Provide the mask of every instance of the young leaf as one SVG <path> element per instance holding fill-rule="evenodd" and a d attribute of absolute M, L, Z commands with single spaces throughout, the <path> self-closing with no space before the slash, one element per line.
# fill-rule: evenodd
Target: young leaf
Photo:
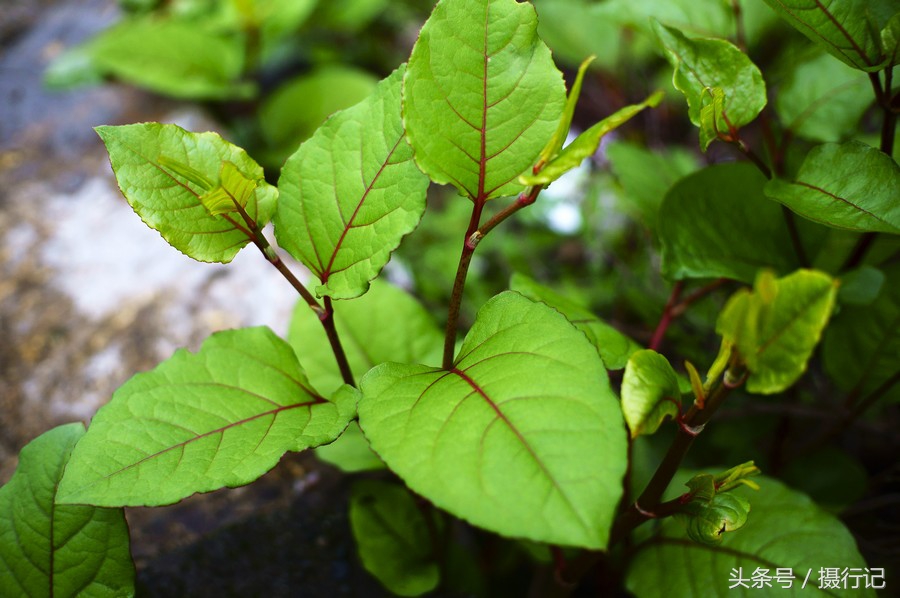
<path fill-rule="evenodd" d="M 823 342 L 823 359 L 826 371 L 844 392 L 856 392 L 860 400 L 900 375 L 900 266 L 894 264 L 884 269 L 885 281 L 877 298 L 869 306 L 844 305 L 829 326 Z M 895 400 L 900 398 L 900 384 L 894 384 L 892 388 L 887 388 L 885 398 Z"/>
<path fill-rule="evenodd" d="M 83 50 L 99 71 L 153 91 L 175 97 L 189 99 L 220 99 L 252 97 L 256 92 L 254 84 L 239 81 L 244 68 L 244 49 L 240 36 L 226 36 L 206 30 L 191 23 L 173 19 L 138 18 L 126 20 L 103 32 L 89 42 Z"/>
<path fill-rule="evenodd" d="M 691 120 L 697 126 L 701 126 L 701 110 L 708 103 L 714 101 L 715 96 L 709 94 L 718 87 L 724 95 L 723 110 L 715 114 L 715 124 L 718 131 L 727 132 L 731 126 L 739 128 L 753 121 L 766 104 L 766 94 L 765 83 L 759 70 L 743 52 L 731 43 L 720 39 L 690 39 L 678 30 L 654 21 L 654 29 L 665 51 L 666 57 L 675 69 L 673 77 L 673 85 L 686 96 L 688 104 L 688 113 Z"/>
<path fill-rule="evenodd" d="M 765 194 L 808 219 L 833 227 L 857 231 L 889 232 L 900 235 L 900 202 L 897 197 L 900 186 L 900 166 L 890 157 L 876 149 L 856 141 L 841 144 L 824 144 L 813 149 L 806 157 L 794 181 L 789 182 L 781 179 L 773 179 L 766 184 Z"/>
<path fill-rule="evenodd" d="M 435 588 L 440 580 L 440 570 L 434 554 L 426 516 L 432 516 L 416 506 L 415 499 L 406 488 L 394 484 L 369 480 L 354 484 L 350 504 L 350 523 L 363 566 L 393 594 L 401 596 L 418 596 Z"/>
<path fill-rule="evenodd" d="M 748 392 L 764 394 L 772 394 L 784 391 L 801 376 L 831 314 L 837 292 L 837 284 L 827 274 L 809 270 L 801 270 L 778 280 L 768 271 L 761 272 L 757 279 L 753 292 L 744 289 L 732 296 L 718 318 L 716 330 L 725 340 L 733 343 L 750 373 L 747 383 Z"/>
<path fill-rule="evenodd" d="M 628 106 L 619 110 L 582 133 L 539 171 L 535 174 L 524 174 L 519 177 L 519 182 L 525 185 L 545 185 L 557 180 L 567 172 L 577 167 L 587 158 L 595 154 L 603 137 L 626 122 L 647 107 L 655 107 L 662 100 L 663 92 L 655 92 L 642 103 Z"/>
<path fill-rule="evenodd" d="M 536 34 L 537 18 L 532 5 L 511 0 L 441 0 L 422 29 L 412 52 L 404 84 L 404 121 L 417 164 L 435 182 L 453 184 L 464 195 L 477 202 L 500 196 L 516 194 L 520 189 L 517 177 L 531 167 L 557 127 L 565 104 L 565 88 L 561 73 L 556 69 L 549 50 Z"/>
<path fill-rule="evenodd" d="M 839 141 L 855 131 L 856 126 L 866 109 L 874 101 L 869 77 L 823 53 L 811 59 L 794 63 L 775 100 L 775 107 L 782 123 L 796 134 L 815 141 L 824 142 Z"/>
<path fill-rule="evenodd" d="M 885 62 L 878 34 L 879 30 L 871 13 L 869 0 L 847 0 L 828 2 L 817 0 L 765 0 L 778 14 L 799 31 L 815 43 L 846 64 L 857 69 L 868 72 L 879 70 Z"/>
<path fill-rule="evenodd" d="M 400 89 L 404 66 L 379 84 L 368 99 L 333 116 L 287 160 L 279 180 L 280 199 L 275 219 L 275 231 L 279 244 L 313 271 L 323 283 L 315 292 L 337 298 L 353 298 L 365 293 L 371 280 L 377 276 L 402 238 L 414 229 L 423 214 L 428 181 L 413 164 L 411 147 L 406 142 L 400 115 Z"/>
<path fill-rule="evenodd" d="M 265 182 L 262 168 L 248 156 L 244 150 L 227 142 L 215 133 L 191 133 L 175 125 L 150 123 L 122 126 L 102 126 L 95 129 L 106 145 L 119 187 L 130 205 L 146 224 L 159 232 L 168 243 L 191 258 L 205 262 L 229 262 L 251 239 L 242 231 L 247 225 L 237 212 L 227 209 L 228 202 L 238 201 L 260 229 L 268 222 L 275 210 L 277 190 Z"/>
<path fill-rule="evenodd" d="M 621 481 L 626 465 L 626 441 L 620 407 L 595 349 L 561 314 L 543 304 L 534 303 L 515 292 L 503 292 L 482 307 L 450 371 L 425 366 L 388 363 L 374 368 L 361 380 L 360 424 L 375 451 L 414 491 L 444 509 L 479 526 L 504 535 L 543 542 L 601 549 L 606 546 L 611 524 L 621 493 Z"/>
<path fill-rule="evenodd" d="M 439 364 L 443 347 L 443 335 L 426 309 L 413 297 L 404 291 L 385 282 L 374 281 L 368 293 L 357 300 L 337 302 L 334 306 L 336 328 L 344 343 L 345 353 L 356 380 L 376 365 L 393 360 L 405 363 Z M 326 336 L 317 316 L 302 299 L 296 305 L 287 337 L 313 387 L 329 393 L 341 386 L 343 381 Z"/>
<path fill-rule="evenodd" d="M 700 149 L 705 152 L 711 143 L 723 135 L 728 135 L 727 125 L 721 115 L 725 113 L 726 100 L 724 90 L 718 86 L 704 91 L 708 95 L 701 94 L 701 107 L 699 118 Z"/>
<path fill-rule="evenodd" d="M 750 510 L 750 503 L 744 498 L 733 493 L 724 493 L 713 496 L 709 501 L 695 501 L 688 504 L 686 514 L 677 516 L 686 526 L 687 534 L 693 541 L 708 545 L 717 545 L 721 543 L 725 532 L 731 532 L 742 528 L 747 521 Z"/>
<path fill-rule="evenodd" d="M 790 489 L 773 478 L 758 478 L 762 489 L 749 495 L 752 511 L 745 525 L 736 533 L 725 534 L 720 544 L 702 544 L 689 541 L 684 526 L 674 520 L 663 520 L 658 534 L 639 546 L 626 574 L 626 587 L 638 598 L 670 598 L 673 588 L 679 588 L 678 595 L 687 598 L 702 598 L 720 596 L 792 595 L 786 584 L 775 579 L 778 571 L 790 572 L 792 587 L 796 595 L 819 597 L 841 595 L 834 590 L 820 589 L 822 569 L 830 563 L 840 563 L 839 568 L 863 572 L 866 564 L 856 547 L 855 539 L 838 519 L 822 510 L 806 496 Z M 753 588 L 751 578 L 760 568 L 769 576 L 770 587 Z M 875 591 L 861 586 L 851 591 L 853 596 L 875 597 Z M 747 490 L 737 489 L 734 494 L 746 496 Z M 662 566 L 678 562 L 678 567 Z M 801 591 L 807 572 L 809 577 Z"/>
<path fill-rule="evenodd" d="M 665 357 L 652 350 L 641 350 L 631 356 L 625 368 L 621 391 L 622 410 L 632 438 L 643 434 L 648 435 L 655 433 L 666 417 L 675 418 L 679 413 L 681 393 L 677 375 Z"/>
<path fill-rule="evenodd" d="M 881 38 L 883 50 L 887 58 L 885 68 L 894 66 L 900 63 L 900 11 L 889 20 L 887 24 L 881 32 Z"/>
<path fill-rule="evenodd" d="M 766 199 L 762 190 L 767 179 L 749 163 L 734 163 L 711 166 L 683 178 L 670 189 L 661 206 L 658 221 L 658 232 L 662 247 L 662 272 L 673 279 L 724 277 L 752 283 L 759 268 L 772 268 L 784 274 L 799 267 L 783 215 L 778 205 Z"/>
<path fill-rule="evenodd" d="M 618 370 L 624 368 L 630 356 L 641 349 L 640 345 L 599 318 L 585 307 L 565 296 L 523 275 L 515 273 L 510 282 L 510 289 L 517 292 L 534 301 L 540 301 L 559 311 L 577 328 L 583 332 L 598 351 L 607 369 Z"/>
<path fill-rule="evenodd" d="M 329 401 L 311 389 L 290 346 L 266 327 L 218 332 L 205 341 L 198 353 L 180 350 L 152 371 L 136 375 L 115 392 L 110 403 L 97 412 L 85 437 L 78 443 L 60 484 L 58 503 L 83 503 L 107 506 L 168 505 L 194 493 L 247 484 L 264 474 L 288 451 L 297 451 L 333 441 L 344 429 L 354 414 L 356 391 L 345 385 Z"/>
<path fill-rule="evenodd" d="M 79 422 L 55 428 L 41 435 L 22 449 L 17 469 L 10 481 L 0 489 L 0 596 L 133 596 L 134 568 L 129 549 L 129 534 L 123 511 L 96 507 L 54 504 L 59 482 L 76 442 L 84 435 L 84 426 Z"/>
<path fill-rule="evenodd" d="M 538 158 L 538 164 L 542 166 L 556 157 L 562 148 L 569 133 L 576 106 L 580 96 L 584 75 L 588 67 L 596 57 L 591 55 L 580 64 L 575 80 L 568 94 L 562 116 L 555 132 L 548 143 L 541 152 Z"/>

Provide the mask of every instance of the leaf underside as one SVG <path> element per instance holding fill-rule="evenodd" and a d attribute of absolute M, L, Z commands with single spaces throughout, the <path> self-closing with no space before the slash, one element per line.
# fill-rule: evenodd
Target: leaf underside
<path fill-rule="evenodd" d="M 333 441 L 345 428 L 354 413 L 356 397 L 350 386 L 339 390 L 329 402 L 310 387 L 289 345 L 264 327 L 219 332 L 211 336 L 195 354 L 180 350 L 154 370 L 134 376 L 114 394 L 109 404 L 99 410 L 83 440 L 77 445 L 60 486 L 59 502 L 110 506 L 168 505 L 192 494 L 250 483 L 272 468 L 286 451 L 297 451 Z"/>
<path fill-rule="evenodd" d="M 625 464 L 625 432 L 618 402 L 610 389 L 603 365 L 592 345 L 558 311 L 508 291 L 489 301 L 481 310 L 450 371 L 425 366 L 390 363 L 376 367 L 363 378 L 359 421 L 375 452 L 414 490 L 440 507 L 479 526 L 509 536 L 565 545 L 604 548 L 620 493 Z"/>

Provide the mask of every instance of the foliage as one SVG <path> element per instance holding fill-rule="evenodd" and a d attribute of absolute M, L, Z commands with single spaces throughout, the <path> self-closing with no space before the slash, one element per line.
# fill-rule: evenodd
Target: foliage
<path fill-rule="evenodd" d="M 362 71 L 320 64 L 262 104 L 264 156 L 290 151 L 275 188 L 247 152 L 217 136 L 154 123 L 98 128 L 121 190 L 138 215 L 176 249 L 199 261 L 227 262 L 252 243 L 301 296 L 286 341 L 264 327 L 218 332 L 195 353 L 180 350 L 152 371 L 135 375 L 97 413 L 86 432 L 74 425 L 50 431 L 23 450 L 18 473 L 0 492 L 0 519 L 32 535 L 0 533 L 0 588 L 129 592 L 133 582 L 119 506 L 170 504 L 194 493 L 251 483 L 288 452 L 315 448 L 322 459 L 348 472 L 370 471 L 353 489 L 349 516 L 363 566 L 395 595 L 421 595 L 442 585 L 485 595 L 514 595 L 522 566 L 534 567 L 531 595 L 564 596 L 580 585 L 604 596 L 627 589 L 639 597 L 753 594 L 742 575 L 804 576 L 823 593 L 828 566 L 868 572 L 868 596 L 883 564 L 865 561 L 844 523 L 774 477 L 780 472 L 832 508 L 829 489 L 866 474 L 835 441 L 898 394 L 898 253 L 900 168 L 894 156 L 897 104 L 892 79 L 898 53 L 898 12 L 891 2 L 772 0 L 763 3 L 678 0 L 673 2 L 583 1 L 439 0 L 404 64 L 390 63 L 374 87 Z M 133 16 L 79 50 L 89 66 L 87 80 L 105 74 L 184 98 L 231 99 L 257 94 L 253 75 L 280 61 L 308 23 L 358 35 L 371 22 L 416 14 L 411 5 L 375 1 L 309 2 L 185 2 L 127 2 Z M 789 430 L 797 411 L 830 423 L 810 439 L 775 438 L 767 451 L 754 446 L 773 426 L 731 407 L 774 409 Z M 330 110 L 317 104 L 299 117 L 286 116 L 305 92 L 348 100 L 325 80 L 362 97 L 311 131 Z M 153 64 L 153 47 L 189 55 L 187 29 L 209 45 L 170 69 Z M 279 245 L 312 272 L 312 290 L 283 262 L 263 231 L 271 219 Z M 576 225 L 555 234 L 545 215 L 576 211 Z M 376 279 L 404 271 L 420 298 Z M 505 567 L 471 563 L 489 547 L 515 563 Z M 798 51 L 794 60 L 758 51 L 773 40 Z M 598 114 L 592 104 L 603 84 L 620 96 Z M 124 56 L 135 30 L 148 35 L 147 52 Z M 96 557 L 58 572 L 81 544 Z M 698 152 L 671 141 L 696 126 Z M 651 147 L 639 137 L 661 129 L 668 148 Z M 816 457 L 830 454 L 841 468 L 827 476 Z M 570 66 L 568 95 L 552 49 Z M 645 84 L 672 78 L 668 95 Z M 186 84 L 182 68 L 200 72 Z"/>

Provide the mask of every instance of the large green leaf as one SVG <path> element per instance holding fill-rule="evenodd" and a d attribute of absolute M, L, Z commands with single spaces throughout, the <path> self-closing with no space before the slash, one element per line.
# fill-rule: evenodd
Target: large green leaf
<path fill-rule="evenodd" d="M 878 70 L 885 61 L 881 48 L 880 29 L 871 10 L 874 3 L 869 0 L 833 0 L 827 3 L 820 0 L 764 0 L 783 18 L 803 34 L 837 58 L 852 67 L 869 72 Z"/>
<path fill-rule="evenodd" d="M 900 373 L 900 265 L 894 264 L 884 269 L 885 281 L 877 298 L 870 305 L 860 306 L 844 305 L 829 326 L 823 342 L 823 357 L 826 370 L 842 390 L 849 392 L 855 389 L 861 399 Z M 900 384 L 896 384 L 886 396 L 895 399 L 900 398 Z"/>
<path fill-rule="evenodd" d="M 662 269 L 664 274 L 675 279 L 713 277 L 724 277 L 752 283 L 759 268 L 771 268 L 785 274 L 798 266 L 782 211 L 777 204 L 766 199 L 763 193 L 766 178 L 748 162 L 711 166 L 683 178 L 669 190 L 660 209 L 658 221 L 658 232 L 662 247 Z"/>
<path fill-rule="evenodd" d="M 681 392 L 677 375 L 665 357 L 652 350 L 641 350 L 631 356 L 626 366 L 622 382 L 621 394 L 622 409 L 631 434 L 632 438 L 642 434 L 654 434 L 667 416 L 673 419 L 679 414 Z"/>
<path fill-rule="evenodd" d="M 425 308 L 413 297 L 404 291 L 386 282 L 375 281 L 366 295 L 355 300 L 336 302 L 334 320 L 350 366 L 356 380 L 374 366 L 389 361 L 412 363 L 439 364 L 443 347 L 443 334 Z M 287 337 L 314 388 L 329 393 L 341 386 L 343 381 L 327 338 L 316 313 L 302 299 L 296 305 Z"/>
<path fill-rule="evenodd" d="M 865 587 L 866 564 L 858 551 L 853 537 L 838 519 L 822 510 L 805 495 L 790 489 L 774 479 L 762 477 L 755 479 L 762 488 L 758 492 L 743 488 L 732 491 L 749 500 L 752 508 L 747 522 L 740 530 L 723 535 L 722 543 L 712 545 L 689 541 L 685 527 L 673 518 L 663 522 L 658 534 L 640 546 L 626 573 L 626 586 L 638 598 L 711 598 L 774 596 L 875 596 L 874 590 Z M 822 568 L 835 568 L 840 582 L 840 574 L 846 568 L 849 575 L 847 588 L 851 588 L 856 574 L 862 583 L 855 589 L 820 589 Z M 763 580 L 768 576 L 768 585 L 754 587 L 751 579 L 754 573 Z"/>
<path fill-rule="evenodd" d="M 793 181 L 775 179 L 766 184 L 765 194 L 806 218 L 832 227 L 858 231 L 886 232 L 900 234 L 900 167 L 889 155 L 855 140 L 844 144 L 824 144 L 811 150 Z"/>
<path fill-rule="evenodd" d="M 227 36 L 208 31 L 191 23 L 171 19 L 137 18 L 124 21 L 105 31 L 89 42 L 85 50 L 98 70 L 133 84 L 174 97 L 194 99 L 217 99 L 250 97 L 256 92 L 253 85 L 239 80 L 244 68 L 244 45 L 240 36 Z"/>
<path fill-rule="evenodd" d="M 839 140 L 856 131 L 856 125 L 868 106 L 873 102 L 873 94 L 868 76 L 834 59 L 826 54 L 820 54 L 810 59 L 794 63 L 784 83 L 780 86 L 775 105 L 780 118 L 785 127 L 798 135 L 817 141 L 827 142 Z"/>
<path fill-rule="evenodd" d="M 428 513 L 416 506 L 415 499 L 406 488 L 393 484 L 371 480 L 360 482 L 354 485 L 350 502 L 350 522 L 361 560 L 365 568 L 396 596 L 418 596 L 435 588 L 440 579 L 440 569 L 433 550 L 433 543 L 429 533 L 429 525 L 425 518 L 433 515 L 433 511 Z"/>
<path fill-rule="evenodd" d="M 766 104 L 766 94 L 765 83 L 759 70 L 741 50 L 729 42 L 719 39 L 690 39 L 677 29 L 654 22 L 654 29 L 664 49 L 666 57 L 675 69 L 673 77 L 673 85 L 686 96 L 688 104 L 688 114 L 694 124 L 700 127 L 702 109 L 713 102 L 712 91 L 719 88 L 724 95 L 722 109 L 714 114 L 714 123 L 719 132 L 728 133 L 730 125 L 739 128 L 753 121 Z M 706 139 L 702 145 L 704 151 L 713 139 Z"/>
<path fill-rule="evenodd" d="M 510 288 L 535 301 L 540 301 L 559 311 L 577 328 L 583 332 L 598 351 L 607 369 L 616 370 L 624 368 L 630 356 L 642 348 L 639 344 L 602 320 L 581 304 L 523 275 L 516 273 L 511 279 Z"/>
<path fill-rule="evenodd" d="M 558 179 L 566 173 L 577 167 L 587 158 L 595 154 L 601 141 L 606 135 L 631 119 L 647 107 L 655 107 L 661 100 L 663 96 L 662 92 L 655 92 L 642 103 L 626 106 L 600 121 L 579 135 L 555 157 L 550 160 L 538 173 L 525 173 L 519 177 L 519 182 L 525 185 L 546 185 Z"/>
<path fill-rule="evenodd" d="M 606 154 L 610 164 L 610 168 L 624 191 L 625 201 L 621 208 L 638 217 L 645 226 L 655 229 L 660 206 L 664 197 L 673 184 L 684 176 L 698 169 L 699 165 L 697 159 L 691 151 L 675 146 L 661 150 L 651 150 L 642 145 L 626 141 L 616 140 L 606 145 Z"/>
<path fill-rule="evenodd" d="M 531 167 L 542 149 L 554 133 L 565 103 L 565 88 L 561 74 L 555 67 L 549 50 L 536 34 L 537 18 L 532 5 L 511 0 L 441 0 L 422 29 L 412 52 L 404 84 L 404 119 L 417 163 L 436 183 L 453 183 L 462 194 L 479 203 L 493 197 L 516 194 L 521 188 L 517 177 Z"/>
<path fill-rule="evenodd" d="M 134 569 L 129 549 L 129 534 L 123 511 L 119 509 L 54 504 L 60 479 L 75 444 L 84 434 L 84 427 L 80 422 L 55 428 L 41 435 L 22 449 L 16 471 L 8 483 L 0 489 L 0 596 L 116 597 L 133 595 Z"/>
<path fill-rule="evenodd" d="M 378 455 L 416 492 L 447 511 L 500 534 L 558 544 L 604 549 L 621 491 L 621 481 L 626 465 L 626 436 L 618 401 L 609 386 L 605 370 L 593 346 L 561 314 L 541 303 L 535 303 L 514 292 L 504 292 L 489 301 L 480 311 L 450 371 L 426 366 L 388 363 L 371 370 L 361 381 L 360 424 Z"/>
<path fill-rule="evenodd" d="M 228 262 L 251 240 L 241 229 L 247 226 L 234 204 L 236 200 L 260 228 L 267 223 L 276 209 L 277 190 L 265 182 L 262 168 L 248 156 L 244 150 L 227 142 L 215 133 L 191 133 L 173 124 L 143 123 L 123 126 L 102 126 L 95 129 L 105 143 L 119 187 L 130 205 L 146 224 L 159 232 L 168 243 L 190 257 L 203 262 Z"/>
<path fill-rule="evenodd" d="M 280 245 L 313 271 L 323 283 L 315 292 L 337 298 L 354 298 L 364 293 L 386 263 L 403 236 L 415 229 L 424 211 L 428 179 L 420 173 L 412 161 L 412 150 L 405 140 L 400 114 L 400 89 L 404 66 L 379 84 L 367 100 L 332 117 L 287 160 L 279 180 L 280 199 L 275 219 L 276 235 Z"/>
<path fill-rule="evenodd" d="M 341 388 L 329 401 L 315 392 L 309 384 L 290 346 L 266 327 L 218 332 L 205 341 L 198 353 L 180 350 L 152 371 L 136 375 L 115 392 L 109 404 L 98 410 L 85 437 L 78 443 L 59 488 L 58 502 L 121 506 L 158 505 L 173 503 L 194 493 L 244 485 L 256 479 L 273 467 L 286 451 L 298 451 L 332 441 L 343 431 L 354 414 L 356 393 L 349 385 Z"/>
<path fill-rule="evenodd" d="M 782 392 L 796 381 L 806 369 L 807 363 L 831 315 L 837 292 L 837 283 L 825 273 L 809 270 L 800 270 L 780 279 L 775 279 L 771 272 L 763 270 L 758 277 L 753 292 L 743 289 L 731 297 L 719 316 L 716 328 L 726 341 L 732 342 L 750 372 L 746 386 L 750 392 L 768 394 Z"/>

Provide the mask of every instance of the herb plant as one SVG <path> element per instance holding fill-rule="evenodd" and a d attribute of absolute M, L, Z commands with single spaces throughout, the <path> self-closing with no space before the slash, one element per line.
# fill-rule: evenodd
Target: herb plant
<path fill-rule="evenodd" d="M 195 354 L 181 349 L 158 367 L 129 379 L 85 428 L 74 423 L 43 434 L 22 451 L 19 469 L 0 493 L 0 592 L 4 595 L 125 595 L 134 592 L 122 507 L 168 505 L 195 493 L 248 484 L 272 468 L 286 452 L 311 449 L 347 470 L 390 470 L 358 482 L 351 497 L 350 518 L 363 565 L 393 593 L 413 596 L 443 587 L 463 594 L 500 595 L 503 570 L 478 570 L 472 548 L 490 534 L 507 552 L 533 564 L 533 596 L 566 596 L 581 585 L 604 595 L 624 588 L 639 597 L 737 595 L 806 585 L 810 594 L 869 595 L 884 584 L 879 563 L 865 564 L 849 531 L 829 512 L 744 458 L 700 472 L 684 465 L 688 452 L 717 426 L 714 416 L 727 401 L 769 405 L 818 386 L 845 393 L 845 415 L 809 445 L 814 453 L 875 405 L 897 395 L 900 303 L 896 236 L 900 230 L 900 167 L 893 155 L 898 108 L 891 75 L 900 57 L 900 14 L 891 2 L 766 0 L 775 12 L 824 51 L 793 70 L 775 91 L 748 55 L 740 2 L 727 6 L 737 38 L 695 36 L 665 14 L 639 24 L 674 70 L 673 86 L 683 94 L 703 152 L 732 147 L 745 161 L 718 160 L 706 166 L 619 142 L 607 150 L 614 170 L 659 247 L 662 273 L 674 284 L 647 349 L 600 318 L 579 298 L 518 272 L 503 291 L 481 304 L 463 339 L 457 340 L 473 258 L 539 201 L 543 190 L 593 156 L 607 134 L 660 105 L 661 91 L 616 111 L 566 142 L 591 60 L 581 63 L 568 88 L 539 32 L 535 8 L 515 0 L 440 0 L 422 29 L 408 61 L 379 83 L 365 100 L 332 116 L 286 160 L 276 189 L 248 153 L 217 136 L 154 123 L 98 127 L 122 193 L 141 219 L 180 252 L 198 261 L 226 263 L 252 243 L 301 296 L 287 341 L 263 327 L 216 332 Z M 469 222 L 454 231 L 459 257 L 448 287 L 443 332 L 416 298 L 377 279 L 392 253 L 421 222 L 430 183 L 452 186 Z M 699 325 L 717 336 L 718 352 L 681 338 L 685 348 L 661 351 L 668 328 L 697 303 L 726 289 L 732 294 Z M 832 72 L 839 84 L 869 79 L 868 102 L 837 102 L 822 74 Z M 567 4 L 587 17 L 630 19 L 625 3 Z M 279 246 L 309 269 L 317 281 L 306 286 L 281 259 L 264 232 L 271 221 Z M 855 122 L 874 100 L 879 147 L 867 144 Z M 829 567 L 865 573 L 864 585 L 828 585 Z M 754 149 L 757 125 L 764 130 L 765 154 Z M 691 358 L 673 366 L 666 354 Z"/>

